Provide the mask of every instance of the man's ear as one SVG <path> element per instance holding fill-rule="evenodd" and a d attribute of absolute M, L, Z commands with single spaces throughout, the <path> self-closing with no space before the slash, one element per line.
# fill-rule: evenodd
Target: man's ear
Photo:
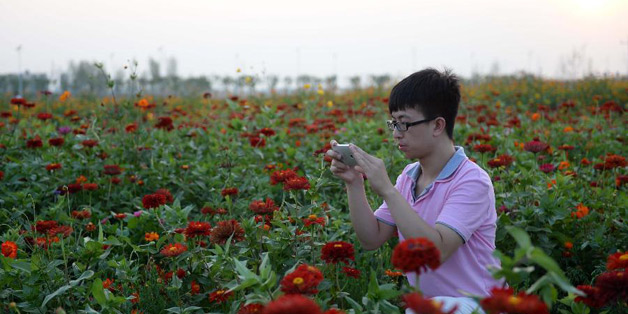
<path fill-rule="evenodd" d="M 435 119 L 435 122 L 433 130 L 433 136 L 438 136 L 443 133 L 446 132 L 446 122 L 444 118 L 440 117 L 439 117 Z"/>

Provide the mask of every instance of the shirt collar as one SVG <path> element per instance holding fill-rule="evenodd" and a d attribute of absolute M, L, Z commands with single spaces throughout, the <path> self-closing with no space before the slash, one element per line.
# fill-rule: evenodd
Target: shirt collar
<path fill-rule="evenodd" d="M 455 152 L 453 156 L 449 160 L 439 174 L 435 180 L 443 180 L 449 178 L 455 171 L 458 167 L 467 157 L 464 151 L 464 148 L 460 146 L 455 146 Z M 408 171 L 407 175 L 414 181 L 416 181 L 421 173 L 421 167 L 418 161 L 415 166 Z"/>

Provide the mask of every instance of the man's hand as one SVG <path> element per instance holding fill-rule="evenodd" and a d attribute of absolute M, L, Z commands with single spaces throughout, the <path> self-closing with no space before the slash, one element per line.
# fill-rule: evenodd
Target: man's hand
<path fill-rule="evenodd" d="M 348 166 L 340 161 L 342 156 L 341 154 L 330 149 L 325 153 L 332 158 L 332 162 L 330 168 L 331 172 L 336 176 L 343 180 L 347 184 L 351 184 L 357 182 L 362 182 L 362 175 L 352 167 Z M 338 145 L 337 141 L 333 140 L 329 143 L 333 146 L 331 147 Z"/>
<path fill-rule="evenodd" d="M 363 174 L 367 177 L 371 187 L 375 193 L 382 197 L 395 189 L 389 178 L 383 161 L 365 152 L 360 148 L 353 144 L 350 144 L 349 146 L 357 163 L 355 170 Z"/>

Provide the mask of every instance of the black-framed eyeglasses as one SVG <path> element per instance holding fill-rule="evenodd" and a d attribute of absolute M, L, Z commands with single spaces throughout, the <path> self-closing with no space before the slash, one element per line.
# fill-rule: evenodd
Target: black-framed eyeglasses
<path fill-rule="evenodd" d="M 387 120 L 387 124 L 388 128 L 392 131 L 396 130 L 402 132 L 403 132 L 407 131 L 409 127 L 431 121 L 437 118 L 438 117 L 434 117 L 434 118 L 427 119 L 411 122 L 400 122 L 392 120 Z"/>

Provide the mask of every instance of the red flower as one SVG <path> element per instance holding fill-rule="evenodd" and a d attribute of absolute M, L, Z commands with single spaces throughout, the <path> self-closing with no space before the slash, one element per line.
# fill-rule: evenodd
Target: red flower
<path fill-rule="evenodd" d="M 217 215 L 215 214 L 223 215 L 227 214 L 227 213 L 226 209 L 222 208 L 214 209 L 210 207 L 204 207 L 201 209 L 201 213 L 207 215 Z"/>
<path fill-rule="evenodd" d="M 290 169 L 285 169 L 287 170 L 280 170 L 276 171 L 271 174 L 271 182 L 270 180 L 271 185 L 274 185 L 281 182 L 285 182 L 287 179 L 296 177 L 298 176 L 296 172 L 294 170 Z"/>
<path fill-rule="evenodd" d="M 578 296 L 575 298 L 575 302 L 579 302 L 584 303 L 589 307 L 598 308 L 602 307 L 606 304 L 606 300 L 600 296 L 600 288 L 587 285 L 578 285 L 576 288 L 580 290 L 586 294 L 586 297 Z"/>
<path fill-rule="evenodd" d="M 405 294 L 402 298 L 405 304 L 405 308 L 411 309 L 414 313 L 419 314 L 452 314 L 456 312 L 457 306 L 445 313 L 442 307 L 442 303 L 423 297 L 420 293 L 415 292 L 413 293 Z"/>
<path fill-rule="evenodd" d="M 221 245 L 225 244 L 230 237 L 232 237 L 232 243 L 244 240 L 245 231 L 235 219 L 230 220 L 218 222 L 217 226 L 211 231 L 211 236 L 210 240 L 212 243 Z"/>
<path fill-rule="evenodd" d="M 118 213 L 114 215 L 114 219 L 115 218 L 119 220 L 122 220 L 127 217 L 127 214 L 123 213 Z"/>
<path fill-rule="evenodd" d="M 323 314 L 346 314 L 346 312 L 340 310 L 335 308 L 331 308 L 333 309 L 330 309 L 324 312 Z"/>
<path fill-rule="evenodd" d="M 160 129 L 164 129 L 168 131 L 170 131 L 174 129 L 173 122 L 172 118 L 167 116 L 165 117 L 160 117 L 158 118 L 159 122 L 153 127 Z"/>
<path fill-rule="evenodd" d="M 34 230 L 39 233 L 45 234 L 50 230 L 57 227 L 58 225 L 57 221 L 47 220 L 49 221 L 37 221 Z"/>
<path fill-rule="evenodd" d="M 540 139 L 536 138 L 532 141 L 528 142 L 524 144 L 524 150 L 535 153 L 535 154 L 544 151 L 549 148 L 549 145 L 543 142 L 542 142 L 538 140 Z"/>
<path fill-rule="evenodd" d="M 190 289 L 190 293 L 193 295 L 200 293 L 200 289 L 201 289 L 200 285 L 193 280 L 191 283 Z"/>
<path fill-rule="evenodd" d="M 311 225 L 317 224 L 321 226 L 325 226 L 325 217 L 317 217 L 317 216 L 313 214 L 301 220 L 305 223 L 305 227 L 307 227 Z"/>
<path fill-rule="evenodd" d="M 265 138 L 261 138 L 256 136 L 251 136 L 250 138 L 249 136 L 250 145 L 253 147 L 265 147 L 266 143 L 266 142 Z"/>
<path fill-rule="evenodd" d="M 98 188 L 98 184 L 94 183 L 86 183 L 83 185 L 83 189 L 85 190 L 89 190 L 89 191 L 93 190 L 97 190 Z"/>
<path fill-rule="evenodd" d="M 513 163 L 514 159 L 513 157 L 507 154 L 503 154 L 496 157 L 488 161 L 488 166 L 492 168 L 496 168 L 502 166 L 507 167 L 511 165 Z"/>
<path fill-rule="evenodd" d="M 211 233 L 211 227 L 210 223 L 206 222 L 202 222 L 198 221 L 199 222 L 190 221 L 192 222 L 189 222 L 187 227 L 184 232 L 184 233 L 188 238 L 202 236 L 209 236 Z"/>
<path fill-rule="evenodd" d="M 2 180 L 4 176 L 4 172 L 2 171 L 0 171 L 0 180 Z"/>
<path fill-rule="evenodd" d="M 283 278 L 280 283 L 281 287 L 281 291 L 287 294 L 314 294 L 318 293 L 317 287 L 323 279 L 323 275 L 318 268 L 304 264 L 302 264 L 294 271 Z"/>
<path fill-rule="evenodd" d="M 619 271 L 618 269 L 614 271 L 610 271 L 603 273 L 596 278 L 595 283 L 595 287 L 600 288 L 599 295 L 600 297 L 608 302 L 612 302 L 617 299 L 624 300 L 628 297 L 628 270 Z"/>
<path fill-rule="evenodd" d="M 283 189 L 286 190 L 308 190 L 310 187 L 309 181 L 304 177 L 291 177 L 293 178 L 288 178 L 284 183 Z"/>
<path fill-rule="evenodd" d="M 628 268 L 628 251 L 624 252 L 618 252 L 608 256 L 607 262 L 606 266 L 607 270 L 611 270 L 624 269 Z"/>
<path fill-rule="evenodd" d="M 391 260 L 393 265 L 404 272 L 415 272 L 419 275 L 428 268 L 437 269 L 440 265 L 440 252 L 431 241 L 425 238 L 413 238 L 411 239 L 407 239 L 399 243 L 394 249 Z"/>
<path fill-rule="evenodd" d="M 136 131 L 137 131 L 138 127 L 137 123 L 130 123 L 132 124 L 127 124 L 125 127 L 125 132 L 128 133 L 132 133 Z"/>
<path fill-rule="evenodd" d="M 104 289 L 106 289 L 112 292 L 116 291 L 115 290 L 115 287 L 113 286 L 114 280 L 110 279 L 111 278 L 106 278 L 106 280 L 102 282 L 103 288 Z"/>
<path fill-rule="evenodd" d="M 163 189 L 159 189 L 154 193 L 157 194 L 161 194 L 165 196 L 166 198 L 166 203 L 172 203 L 174 199 L 171 193 L 168 189 L 162 188 Z"/>
<path fill-rule="evenodd" d="M 73 194 L 78 192 L 82 190 L 82 185 L 77 183 L 67 184 L 68 193 Z"/>
<path fill-rule="evenodd" d="M 117 165 L 104 165 L 104 174 L 109 175 L 117 175 L 121 173 L 122 171 L 122 169 Z"/>
<path fill-rule="evenodd" d="M 145 195 L 142 199 L 142 204 L 145 209 L 157 208 L 158 207 L 162 205 L 166 204 L 167 199 L 165 198 L 167 197 L 162 194 L 147 194 L 149 195 Z"/>
<path fill-rule="evenodd" d="M 540 300 L 538 296 L 534 295 L 529 295 L 524 292 L 514 295 L 514 290 L 511 288 L 493 288 L 491 291 L 492 295 L 486 298 L 482 299 L 480 303 L 483 309 L 489 314 L 509 313 L 528 314 L 550 314 L 546 304 Z"/>
<path fill-rule="evenodd" d="M 71 214 L 73 218 L 83 220 L 81 219 L 86 219 L 91 217 L 91 212 L 87 209 L 80 211 L 75 211 L 77 210 L 72 211 Z"/>
<path fill-rule="evenodd" d="M 187 247 L 183 244 L 179 243 L 174 243 L 176 244 L 169 244 L 164 247 L 160 252 L 163 256 L 172 257 L 177 256 L 181 254 L 186 251 L 187 251 Z"/>
<path fill-rule="evenodd" d="M 239 191 L 238 192 L 238 188 L 234 187 L 227 187 L 229 188 L 224 188 L 221 192 L 221 194 L 223 197 L 229 195 L 237 195 Z"/>
<path fill-rule="evenodd" d="M 52 119 L 52 114 L 48 113 L 39 113 L 37 116 L 37 118 L 43 121 L 45 121 L 49 119 Z"/>
<path fill-rule="evenodd" d="M 253 303 L 247 305 L 241 306 L 237 313 L 238 314 L 261 314 L 264 309 L 264 305 L 262 304 L 257 303 Z"/>
<path fill-rule="evenodd" d="M 15 105 L 22 105 L 26 104 L 26 99 L 22 98 L 11 98 L 10 103 L 10 104 Z"/>
<path fill-rule="evenodd" d="M 604 162 L 594 165 L 594 169 L 599 170 L 610 170 L 616 168 L 622 168 L 628 166 L 628 162 L 626 161 L 625 157 L 618 155 L 612 154 L 608 154 L 605 158 Z"/>
<path fill-rule="evenodd" d="M 347 276 L 358 279 L 360 277 L 361 271 L 355 268 L 347 267 L 343 267 L 342 272 L 346 274 Z"/>
<path fill-rule="evenodd" d="M 321 258 L 327 263 L 331 263 L 335 264 L 341 262 L 348 264 L 350 260 L 354 260 L 354 248 L 352 244 L 342 241 L 336 241 L 327 243 L 323 246 L 322 251 Z"/>
<path fill-rule="evenodd" d="M 84 140 L 81 142 L 83 146 L 91 148 L 96 146 L 98 145 L 98 141 L 96 140 Z"/>
<path fill-rule="evenodd" d="M 260 130 L 259 133 L 263 134 L 268 137 L 275 135 L 277 133 L 272 129 L 267 127 Z"/>
<path fill-rule="evenodd" d="M 60 169 L 62 168 L 62 165 L 58 163 L 53 163 L 51 164 L 50 164 L 46 166 L 46 170 L 49 171 Z"/>
<path fill-rule="evenodd" d="M 222 289 L 220 289 L 213 292 L 209 294 L 209 300 L 210 302 L 214 302 L 219 304 L 226 301 L 233 293 L 233 292 Z"/>
<path fill-rule="evenodd" d="M 254 200 L 254 201 L 250 203 L 249 207 L 254 213 L 259 214 L 272 214 L 272 212 L 279 210 L 279 207 L 275 205 L 274 201 L 267 197 L 265 202 L 261 200 Z"/>
<path fill-rule="evenodd" d="M 296 313 L 303 314 L 322 314 L 321 310 L 317 303 L 310 299 L 299 294 L 287 294 L 289 295 L 284 295 L 273 301 L 267 304 L 262 314 L 292 314 Z"/>
<path fill-rule="evenodd" d="M 60 146 L 64 144 L 64 138 L 52 138 L 48 140 L 49 145 L 54 146 Z"/>
<path fill-rule="evenodd" d="M 8 258 L 14 259 L 18 258 L 17 257 L 18 248 L 15 242 L 10 241 L 6 241 L 2 243 L 1 248 L 2 255 Z"/>
<path fill-rule="evenodd" d="M 493 152 L 497 150 L 497 149 L 490 144 L 477 144 L 473 147 L 473 151 L 480 152 L 480 153 Z"/>
<path fill-rule="evenodd" d="M 622 186 L 627 183 L 628 183 L 628 175 L 624 175 L 618 174 L 615 179 L 615 184 L 617 188 L 621 187 Z M 0 176 L 0 180 L 2 178 L 1 174 Z"/>
<path fill-rule="evenodd" d="M 549 163 L 547 164 L 545 164 L 539 165 L 539 170 L 540 170 L 545 173 L 549 173 L 555 170 L 556 167 L 553 164 Z"/>
<path fill-rule="evenodd" d="M 33 139 L 27 140 L 26 147 L 29 148 L 36 148 L 41 147 L 44 145 L 38 135 Z"/>
<path fill-rule="evenodd" d="M 62 234 L 63 238 L 66 238 L 72 233 L 73 229 L 72 227 L 68 226 L 58 226 L 48 230 L 47 234 L 49 235 L 47 236 L 53 237 L 57 235 L 58 234 Z"/>

